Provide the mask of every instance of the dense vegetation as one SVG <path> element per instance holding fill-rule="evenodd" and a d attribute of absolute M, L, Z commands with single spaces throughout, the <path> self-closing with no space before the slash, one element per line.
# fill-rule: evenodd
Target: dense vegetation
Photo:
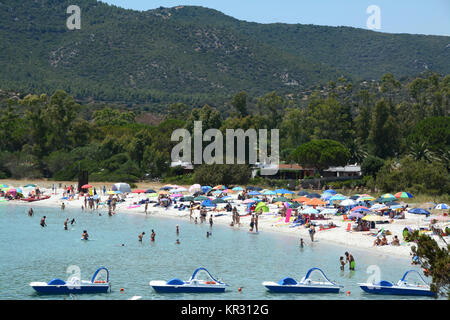
<path fill-rule="evenodd" d="M 229 109 L 229 102 L 235 93 L 244 90 L 253 98 L 274 91 L 297 104 L 301 103 L 317 89 L 321 90 L 330 80 L 343 76 L 351 80 L 356 89 L 365 85 L 363 81 L 379 80 L 387 70 L 402 81 L 426 71 L 434 71 L 443 74 L 450 74 L 450 37 L 383 33 L 354 28 L 279 24 L 260 24 L 240 21 L 216 11 L 200 7 L 187 7 L 163 8 L 142 12 L 127 10 L 92 0 L 79 0 L 75 3 L 81 8 L 81 30 L 70 31 L 66 28 L 67 8 L 74 1 L 62 0 L 1 0 L 0 7 L 0 88 L 25 93 L 30 92 L 52 94 L 58 89 L 62 89 L 79 101 L 112 103 L 131 109 L 164 112 L 170 104 L 179 102 L 194 107 L 200 107 L 207 103 L 226 113 Z"/>
<path fill-rule="evenodd" d="M 89 170 L 91 181 L 134 181 L 153 178 L 177 179 L 185 183 L 201 182 L 206 184 L 231 183 L 244 184 L 250 180 L 250 169 L 244 165 L 196 166 L 194 174 L 183 174 L 183 169 L 170 167 L 172 148 L 179 142 L 171 142 L 172 131 L 181 127 L 192 131 L 194 121 L 202 120 L 203 130 L 218 128 L 224 133 L 226 129 L 280 129 L 280 152 L 282 161 L 299 163 L 304 166 L 316 168 L 316 175 L 329 166 L 361 163 L 364 176 L 363 185 L 388 192 L 402 190 L 433 195 L 450 193 L 449 157 L 450 147 L 450 76 L 441 77 L 433 73 L 405 83 L 396 80 L 391 74 L 385 74 L 379 85 L 355 91 L 350 81 L 342 78 L 328 84 L 327 91 L 315 91 L 303 106 L 287 100 L 276 92 L 270 92 L 258 97 L 251 97 L 244 91 L 237 92 L 227 104 L 232 108 L 227 116 L 208 104 L 198 109 L 178 102 L 171 105 L 163 121 L 156 125 L 147 125 L 135 122 L 141 116 L 127 110 L 112 109 L 108 107 L 88 113 L 91 106 L 77 103 L 73 97 L 60 89 L 50 96 L 30 94 L 22 97 L 4 94 L 0 99 L 0 178 L 36 178 L 45 177 L 61 180 L 72 180 L 77 178 L 79 170 Z"/>

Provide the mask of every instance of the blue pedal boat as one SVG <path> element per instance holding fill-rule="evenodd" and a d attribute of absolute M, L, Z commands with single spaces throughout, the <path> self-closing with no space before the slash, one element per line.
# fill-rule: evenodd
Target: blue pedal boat
<path fill-rule="evenodd" d="M 66 282 L 66 281 L 57 278 L 53 279 L 47 283 L 45 282 L 31 282 L 30 285 L 34 290 L 41 294 L 73 294 L 96 293 L 106 293 L 110 290 L 109 271 L 104 267 L 99 267 L 96 271 L 90 281 L 86 280 L 82 280 L 78 278 L 73 277 Z M 106 280 L 99 280 L 104 279 Z"/>
<path fill-rule="evenodd" d="M 224 292 L 227 286 L 227 284 L 215 279 L 206 269 L 201 267 L 196 269 L 188 281 L 183 281 L 177 278 L 172 279 L 168 281 L 164 281 L 158 280 L 150 281 L 149 284 L 156 292 L 163 293 L 213 293 Z M 199 273 L 206 276 L 209 280 L 203 280 L 198 278 Z"/>
<path fill-rule="evenodd" d="M 268 290 L 272 292 L 283 293 L 339 293 L 342 287 L 334 282 L 328 279 L 322 270 L 318 268 L 311 268 L 303 278 L 298 282 L 292 278 L 286 277 L 277 282 L 266 281 L 262 283 Z M 310 278 L 313 273 L 321 275 L 324 281 L 314 281 Z"/>
<path fill-rule="evenodd" d="M 358 283 L 361 289 L 366 292 L 372 294 L 393 295 L 416 296 L 434 296 L 435 294 L 430 290 L 430 286 L 428 285 L 420 274 L 420 273 L 415 270 L 408 270 L 403 276 L 395 285 L 391 282 L 383 280 L 377 283 Z M 421 281 L 421 284 L 415 284 L 409 283 L 405 280 L 410 273 L 416 273 Z"/>

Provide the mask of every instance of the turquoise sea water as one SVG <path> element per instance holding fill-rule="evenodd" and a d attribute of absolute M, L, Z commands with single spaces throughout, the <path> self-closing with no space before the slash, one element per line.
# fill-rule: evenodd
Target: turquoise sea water
<path fill-rule="evenodd" d="M 304 239 L 307 245 L 303 250 L 299 248 L 299 238 L 266 232 L 256 235 L 240 230 L 234 230 L 227 226 L 213 225 L 211 238 L 206 238 L 206 232 L 210 230 L 209 224 L 196 224 L 169 218 L 128 214 L 119 214 L 109 218 L 106 212 L 100 216 L 96 213 L 84 212 L 78 209 L 67 209 L 34 207 L 34 217 L 27 217 L 28 206 L 0 205 L 0 299 L 127 299 L 133 296 L 140 296 L 144 299 L 290 299 L 415 299 L 410 297 L 378 296 L 366 294 L 357 286 L 357 282 L 365 282 L 371 274 L 366 273 L 368 266 L 377 265 L 381 270 L 381 279 L 397 282 L 408 269 L 420 269 L 411 266 L 409 259 L 370 255 L 362 250 L 334 245 L 321 241 L 310 244 L 309 239 Z M 109 269 L 112 283 L 112 292 L 104 294 L 69 296 L 44 296 L 36 294 L 28 283 L 35 281 L 48 281 L 54 278 L 68 279 L 69 275 L 66 271 L 70 265 L 80 266 L 82 280 L 90 280 L 95 270 L 102 265 Z M 271 294 L 260 284 L 264 281 L 277 281 L 286 276 L 300 280 L 312 266 L 321 268 L 329 278 L 344 286 L 341 294 Z M 188 281 L 196 267 L 205 266 L 213 275 L 231 285 L 227 292 L 219 294 L 156 294 L 148 283 L 152 280 L 168 280 L 175 277 Z M 357 271 L 339 270 L 339 258 L 347 250 L 355 256 Z M 62 224 L 67 217 L 76 219 L 76 223 L 65 232 Z M 92 241 L 80 241 L 82 230 L 87 230 Z M 47 216 L 47 227 L 43 228 L 39 225 L 40 217 Z M 152 244 L 149 237 L 153 228 L 156 233 L 156 241 Z M 139 243 L 137 237 L 144 230 L 146 234 L 143 243 Z M 178 223 L 181 233 L 176 236 L 175 227 Z M 177 245 L 175 240 L 180 238 L 181 244 Z M 240 286 L 243 292 L 237 292 Z M 348 297 L 346 291 L 352 292 Z"/>

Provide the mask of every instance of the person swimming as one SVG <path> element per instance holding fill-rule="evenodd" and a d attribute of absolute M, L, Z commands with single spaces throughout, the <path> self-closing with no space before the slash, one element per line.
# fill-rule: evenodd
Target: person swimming
<path fill-rule="evenodd" d="M 82 239 L 84 240 L 88 240 L 89 236 L 86 230 L 84 230 L 82 235 Z"/>
<path fill-rule="evenodd" d="M 180 244 L 180 240 L 178 238 L 176 241 L 176 244 Z"/>
<path fill-rule="evenodd" d="M 46 223 L 45 218 L 46 220 L 46 216 L 44 216 L 41 218 L 40 225 L 43 227 L 47 226 Z"/>
<path fill-rule="evenodd" d="M 75 222 L 75 219 L 73 218 L 70 223 L 71 223 L 72 226 Z"/>

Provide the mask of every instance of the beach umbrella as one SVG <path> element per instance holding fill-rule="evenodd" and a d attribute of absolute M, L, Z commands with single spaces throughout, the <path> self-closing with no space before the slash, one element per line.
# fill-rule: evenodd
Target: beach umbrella
<path fill-rule="evenodd" d="M 450 208 L 447 204 L 443 203 L 441 203 L 437 205 L 436 204 L 435 209 L 442 210 L 448 209 Z"/>
<path fill-rule="evenodd" d="M 303 197 L 300 197 L 292 200 L 298 202 L 303 202 L 311 200 L 305 196 L 301 196 Z"/>
<path fill-rule="evenodd" d="M 407 192 L 399 192 L 394 195 L 397 198 L 413 198 L 413 195 Z"/>
<path fill-rule="evenodd" d="M 391 202 L 386 202 L 385 205 L 388 206 L 401 205 L 397 202 L 389 201 Z"/>
<path fill-rule="evenodd" d="M 241 202 L 244 204 L 254 203 L 255 201 L 251 199 L 247 199 Z"/>
<path fill-rule="evenodd" d="M 275 192 L 277 194 L 283 194 L 281 195 L 288 194 L 293 194 L 295 193 L 291 191 L 286 189 L 276 189 Z"/>
<path fill-rule="evenodd" d="M 328 199 L 332 201 L 338 201 L 345 200 L 348 198 L 341 194 L 337 194 L 335 195 L 334 195 L 330 198 Z"/>
<path fill-rule="evenodd" d="M 184 187 L 179 187 L 173 190 L 176 190 L 174 191 L 179 193 L 183 192 L 187 192 L 189 190 Z"/>
<path fill-rule="evenodd" d="M 351 212 L 349 216 L 353 218 L 362 218 L 364 215 L 358 212 L 354 211 L 352 212 Z"/>
<path fill-rule="evenodd" d="M 323 210 L 319 213 L 324 214 L 336 214 L 338 211 L 338 209 L 335 209 L 327 208 Z"/>
<path fill-rule="evenodd" d="M 211 189 L 219 190 L 223 190 L 227 188 L 223 185 L 218 185 L 213 188 Z"/>
<path fill-rule="evenodd" d="M 204 196 L 197 196 L 199 197 L 195 197 L 194 200 L 195 201 L 203 201 L 209 199 L 208 197 Z"/>
<path fill-rule="evenodd" d="M 424 209 L 420 208 L 413 208 L 408 211 L 408 213 L 419 214 L 425 214 L 427 216 L 431 215 L 430 214 L 430 212 Z"/>
<path fill-rule="evenodd" d="M 212 202 L 213 204 L 226 203 L 226 201 L 220 198 L 219 198 L 212 200 Z"/>
<path fill-rule="evenodd" d="M 114 194 L 122 194 L 123 192 L 119 190 L 115 191 L 114 190 Z"/>
<path fill-rule="evenodd" d="M 389 207 L 391 208 L 389 209 L 396 210 L 401 209 L 404 207 L 401 205 L 393 205 Z"/>
<path fill-rule="evenodd" d="M 292 203 L 291 202 L 290 208 L 296 209 L 296 208 L 300 207 L 300 204 L 296 202 Z"/>
<path fill-rule="evenodd" d="M 170 193 L 167 191 L 163 190 L 158 192 L 160 193 L 158 194 L 163 195 L 167 195 Z"/>
<path fill-rule="evenodd" d="M 154 190 L 152 189 L 148 189 L 144 192 L 147 193 L 158 193 Z"/>
<path fill-rule="evenodd" d="M 391 200 L 395 200 L 397 199 L 394 195 L 387 193 L 388 194 L 384 194 L 379 198 L 383 199 L 387 199 L 393 201 Z"/>
<path fill-rule="evenodd" d="M 8 188 L 8 185 L 4 184 L 0 184 L 0 188 L 4 189 L 2 188 Z"/>
<path fill-rule="evenodd" d="M 156 193 L 151 193 L 146 196 L 150 197 L 156 197 L 159 195 Z"/>
<path fill-rule="evenodd" d="M 216 195 L 220 194 L 223 192 L 219 190 L 214 191 L 212 193 Z"/>
<path fill-rule="evenodd" d="M 204 193 L 206 193 L 213 188 L 210 186 L 202 186 L 201 189 Z"/>
<path fill-rule="evenodd" d="M 183 197 L 183 194 L 173 194 L 169 197 L 175 198 L 179 198 Z"/>
<path fill-rule="evenodd" d="M 230 196 L 225 196 L 220 199 L 227 200 L 229 200 L 233 198 Z"/>
<path fill-rule="evenodd" d="M 355 201 L 350 199 L 345 199 L 347 200 L 344 200 L 338 205 L 343 206 L 351 206 L 356 205 L 356 202 Z"/>
<path fill-rule="evenodd" d="M 194 197 L 192 196 L 185 196 L 181 199 L 179 200 L 184 201 L 193 201 L 194 199 Z"/>
<path fill-rule="evenodd" d="M 358 195 L 353 195 L 349 197 L 349 199 L 356 200 L 361 196 Z"/>
<path fill-rule="evenodd" d="M 248 186 L 247 185 L 246 190 L 252 190 L 261 191 L 262 189 L 263 188 L 252 186 Z"/>
<path fill-rule="evenodd" d="M 330 193 L 324 193 L 321 195 L 321 199 L 325 200 L 329 200 L 333 195 Z"/>
<path fill-rule="evenodd" d="M 388 209 L 388 207 L 386 205 L 382 204 L 376 204 L 370 207 L 372 208 L 369 209 L 374 210 L 381 210 Z"/>
<path fill-rule="evenodd" d="M 160 190 L 164 190 L 167 191 L 173 189 L 171 187 L 165 186 L 166 187 L 161 187 Z"/>
<path fill-rule="evenodd" d="M 310 194 L 306 196 L 309 198 L 320 198 L 321 196 L 320 194 L 316 193 L 310 193 Z"/>
<path fill-rule="evenodd" d="M 116 192 L 114 191 L 107 191 L 107 194 L 114 195 L 112 194 L 116 194 Z"/>
<path fill-rule="evenodd" d="M 221 192 L 225 193 L 233 193 L 234 191 L 230 189 L 226 189 Z"/>
<path fill-rule="evenodd" d="M 261 193 L 257 191 L 252 191 L 247 194 L 251 195 L 261 195 Z"/>
<path fill-rule="evenodd" d="M 245 189 L 241 188 L 243 187 L 237 186 L 231 189 L 234 191 L 242 191 Z"/>
<path fill-rule="evenodd" d="M 374 197 L 368 196 L 359 196 L 361 197 L 357 198 L 357 201 L 374 201 L 375 199 Z"/>
<path fill-rule="evenodd" d="M 310 207 L 306 208 L 300 211 L 301 213 L 308 214 L 315 214 L 320 213 L 318 212 L 320 211 L 313 208 Z"/>
<path fill-rule="evenodd" d="M 258 202 L 263 201 L 261 199 L 257 198 L 253 197 L 255 198 L 251 198 L 251 200 L 254 200 L 252 201 Z"/>
<path fill-rule="evenodd" d="M 90 184 L 86 184 L 81 187 L 83 189 L 87 189 L 92 188 L 92 185 Z"/>
<path fill-rule="evenodd" d="M 299 191 L 297 194 L 297 195 L 304 196 L 310 194 L 306 191 Z"/>
<path fill-rule="evenodd" d="M 34 188 L 38 185 L 34 184 L 28 184 L 23 187 L 27 188 L 25 187 L 33 187 Z"/>
<path fill-rule="evenodd" d="M 288 202 L 288 199 L 285 197 L 278 197 L 273 200 L 275 202 Z"/>
<path fill-rule="evenodd" d="M 324 193 L 329 193 L 333 195 L 337 194 L 337 192 L 336 191 L 332 189 L 327 189 L 329 190 L 325 190 Z"/>
<path fill-rule="evenodd" d="M 276 195 L 276 192 L 275 192 L 271 190 L 267 190 L 263 192 L 263 195 Z"/>
<path fill-rule="evenodd" d="M 201 185 L 199 184 L 193 184 L 193 185 L 189 187 L 189 192 L 193 193 L 197 191 L 201 190 Z"/>
<path fill-rule="evenodd" d="M 306 205 L 314 206 L 325 205 L 326 203 L 317 198 L 312 198 L 305 202 Z"/>
<path fill-rule="evenodd" d="M 368 221 L 372 221 L 374 222 L 378 221 L 382 221 L 386 220 L 382 217 L 377 215 L 366 215 L 366 216 L 361 219 L 363 220 Z"/>
<path fill-rule="evenodd" d="M 370 212 L 370 209 L 367 208 L 362 206 L 358 206 L 353 208 L 352 207 L 351 212 L 361 212 L 359 213 L 366 212 Z"/>
<path fill-rule="evenodd" d="M 141 193 L 145 193 L 146 191 L 142 189 L 136 189 L 132 191 L 132 193 L 136 193 L 140 194 Z"/>

